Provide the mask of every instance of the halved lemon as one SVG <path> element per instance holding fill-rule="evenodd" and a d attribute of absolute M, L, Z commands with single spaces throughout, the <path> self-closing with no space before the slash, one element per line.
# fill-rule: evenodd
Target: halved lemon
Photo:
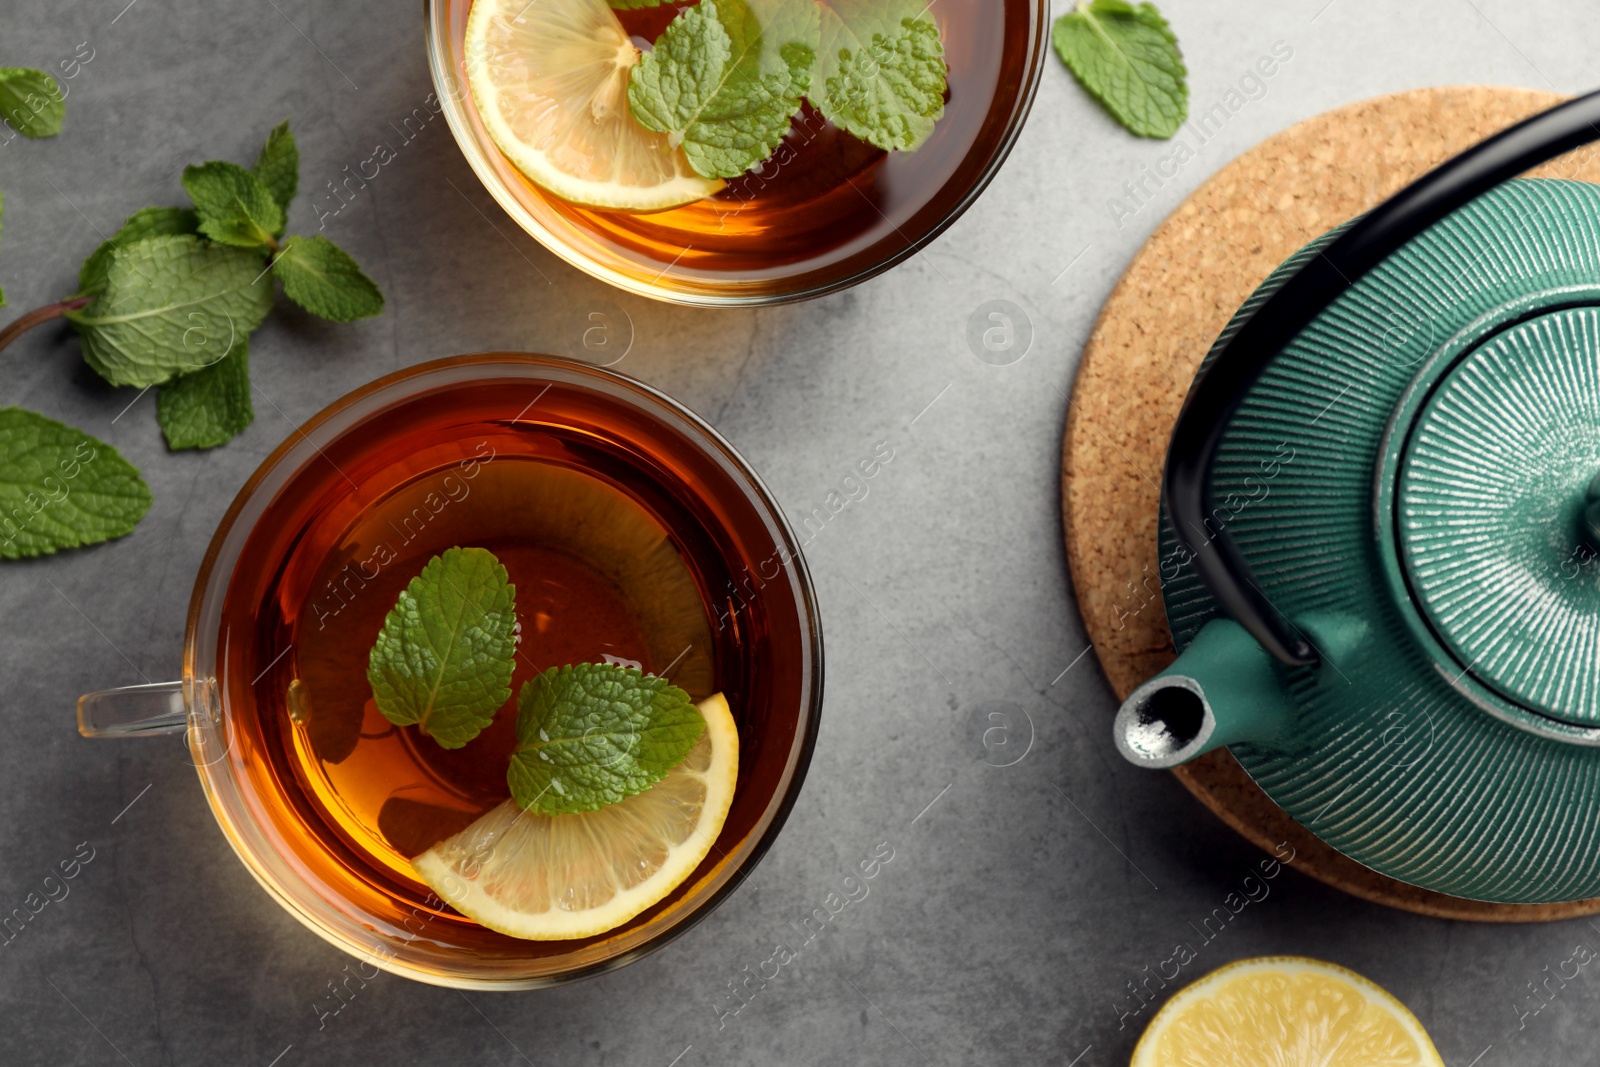
<path fill-rule="evenodd" d="M 1181 990 L 1155 1015 L 1136 1047 L 1130 1067 L 1255 1067 L 1443 1067 L 1443 1062 L 1421 1024 L 1403 1004 L 1375 983 L 1343 967 L 1303 957 L 1258 957 L 1223 966 Z"/>
<path fill-rule="evenodd" d="M 665 210 L 715 194 L 725 183 L 695 175 L 683 150 L 638 123 L 631 115 L 627 95 L 629 75 L 641 54 L 605 0 L 474 0 L 466 27 L 465 52 L 468 79 L 480 116 L 497 145 L 530 180 L 562 198 L 583 205 L 638 212 Z"/>
<path fill-rule="evenodd" d="M 421 879 L 457 911 L 492 929 L 517 938 L 540 940 L 584 938 L 614 929 L 660 901 L 693 873 L 717 839 L 732 803 L 737 775 L 739 738 L 725 698 L 719 693 L 698 704 L 707 728 L 685 760 L 649 789 L 599 811 L 551 816 L 528 812 L 511 799 L 412 861 Z"/>

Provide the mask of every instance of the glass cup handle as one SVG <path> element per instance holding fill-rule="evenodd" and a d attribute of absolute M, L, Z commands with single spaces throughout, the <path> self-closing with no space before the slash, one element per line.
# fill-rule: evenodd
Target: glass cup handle
<path fill-rule="evenodd" d="M 109 737 L 146 736 L 184 732 L 189 726 L 184 682 L 164 682 L 93 692 L 80 697 L 77 704 L 78 731 L 83 737 Z"/>

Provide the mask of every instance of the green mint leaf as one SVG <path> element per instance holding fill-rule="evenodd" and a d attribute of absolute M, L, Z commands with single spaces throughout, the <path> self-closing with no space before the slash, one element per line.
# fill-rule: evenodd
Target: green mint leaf
<path fill-rule="evenodd" d="M 416 725 L 446 749 L 460 748 L 491 723 L 497 710 L 509 699 L 515 649 L 514 589 L 505 570 L 493 554 L 481 548 L 455 548 L 433 558 L 401 593 L 371 650 L 367 675 L 379 710 L 392 724 Z"/>
<path fill-rule="evenodd" d="M 346 322 L 379 314 L 384 306 L 384 298 L 375 283 L 365 276 L 352 258 L 330 241 L 320 236 L 290 236 L 274 259 L 272 269 L 289 297 L 308 312 L 333 321 Z"/>
<path fill-rule="evenodd" d="M 63 424 L 19 407 L 0 408 L 0 558 L 13 559 L 37 556 L 112 539 L 131 532 L 150 507 L 153 497 L 138 473 L 113 447 Z"/>
<path fill-rule="evenodd" d="M 283 209 L 262 180 L 249 170 L 229 162 L 214 161 L 198 166 L 185 167 L 182 181 L 194 204 L 200 220 L 200 232 L 218 242 L 239 247 L 253 248 L 271 244 L 275 234 L 282 232 L 285 220 Z"/>
<path fill-rule="evenodd" d="M 131 245 L 148 237 L 198 233 L 199 217 L 192 210 L 173 207 L 147 207 L 136 212 L 125 221 L 120 229 L 107 240 L 101 243 L 80 267 L 78 295 L 94 295 L 104 290 L 112 255 L 118 249 Z"/>
<path fill-rule="evenodd" d="M 270 214 L 265 217 L 257 211 L 263 203 L 272 203 L 272 210 L 281 219 L 282 212 L 263 190 L 266 200 L 252 205 L 235 196 L 228 217 L 216 219 L 202 219 L 200 232 L 217 242 L 241 248 L 257 248 L 269 246 L 275 234 L 269 225 Z"/>
<path fill-rule="evenodd" d="M 254 418 L 248 371 L 248 337 L 235 338 L 232 349 L 202 368 L 183 374 L 160 387 L 157 408 L 158 419 L 169 450 L 206 449 L 222 445 L 249 426 Z"/>
<path fill-rule="evenodd" d="M 705 729 L 704 720 L 686 692 L 658 677 L 602 662 L 551 668 L 523 686 L 518 697 L 517 741 L 507 778 L 513 796 L 526 810 L 553 815 L 599 810 L 651 787 L 683 760 Z"/>
<path fill-rule="evenodd" d="M 0 290 L 0 307 L 6 306 L 6 302 L 3 290 Z M 4 201 L 3 194 L 0 194 L 0 215 L 3 215 L 3 205 Z"/>
<path fill-rule="evenodd" d="M 1132 4 L 1119 0 L 1080 1 L 1074 10 L 1056 20 L 1051 35 L 1056 52 L 1086 90 L 1129 130 L 1140 136 L 1163 139 L 1172 137 L 1188 116 L 1187 72 L 1175 36 L 1155 7 L 1149 3 Z"/>
<path fill-rule="evenodd" d="M 60 132 L 65 110 L 65 97 L 54 78 L 46 72 L 30 68 L 0 67 L 0 116 L 21 134 L 31 138 L 52 137 Z"/>
<path fill-rule="evenodd" d="M 260 256 L 254 252 L 206 242 L 190 234 L 146 238 L 112 253 L 105 289 L 85 308 L 64 315 L 83 337 L 84 357 L 91 367 L 111 384 L 143 387 L 158 384 L 214 361 L 216 351 L 226 351 L 257 327 L 270 309 L 273 290 Z"/>
<path fill-rule="evenodd" d="M 289 127 L 289 120 L 284 120 L 271 131 L 251 171 L 268 190 L 285 215 L 297 191 L 298 183 L 299 157 L 297 146 Z M 280 237 L 283 231 L 281 226 L 272 236 Z"/>
<path fill-rule="evenodd" d="M 927 140 L 943 113 L 948 74 L 940 32 L 924 0 L 857 0 L 843 16 L 829 7 L 822 7 L 821 46 L 808 98 L 827 119 L 860 139 L 886 150 L 914 150 Z"/>
<path fill-rule="evenodd" d="M 819 8 L 812 0 L 704 0 L 681 13 L 630 74 L 629 99 L 633 115 L 644 127 L 669 136 L 670 143 L 682 145 L 694 170 L 703 177 L 734 178 L 771 156 L 784 136 L 811 80 L 818 38 Z"/>

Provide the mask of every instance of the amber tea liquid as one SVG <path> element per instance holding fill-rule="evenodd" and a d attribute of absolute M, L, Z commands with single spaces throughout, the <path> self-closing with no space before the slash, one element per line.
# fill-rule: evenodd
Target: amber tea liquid
<path fill-rule="evenodd" d="M 412 871 L 408 860 L 507 799 L 506 768 L 514 744 L 515 690 L 548 666 L 606 660 L 665 675 L 697 700 L 721 690 L 727 696 L 741 733 L 741 793 L 761 772 L 765 711 L 796 683 L 798 666 L 771 652 L 770 607 L 755 580 L 768 547 L 735 499 L 716 494 L 717 464 L 688 452 L 672 433 L 609 398 L 569 386 L 526 382 L 470 383 L 375 417 L 322 451 L 260 518 L 237 566 L 224 608 L 225 684 L 233 713 L 233 759 L 247 764 L 286 848 L 324 877 L 331 893 L 386 906 L 397 924 L 493 952 L 509 939 L 477 926 L 434 900 Z M 512 696 L 489 728 L 461 749 L 447 751 L 413 727 L 394 727 L 377 711 L 365 674 L 369 650 L 399 592 L 433 556 L 453 546 L 483 547 L 497 554 L 514 584 L 520 632 Z M 739 834 L 737 797 L 725 836 Z M 781 748 L 794 737 L 791 728 L 771 740 Z"/>
<path fill-rule="evenodd" d="M 501 456 L 485 441 L 482 460 L 475 456 L 406 484 L 359 518 L 311 586 L 312 600 L 300 606 L 292 635 L 298 671 L 292 696 L 290 740 L 302 779 L 342 835 L 401 879 L 412 878 L 408 860 L 509 797 L 505 773 L 515 742 L 515 703 L 510 701 L 485 732 L 461 749 L 446 750 L 413 727 L 395 728 L 377 711 L 365 673 L 366 656 L 399 592 L 433 556 L 455 545 L 488 548 L 502 561 L 515 588 L 520 633 L 512 691 L 549 666 L 608 660 L 667 675 L 698 700 L 715 692 L 715 649 L 708 616 L 694 577 L 663 525 L 624 491 L 591 474 L 525 456 Z"/>

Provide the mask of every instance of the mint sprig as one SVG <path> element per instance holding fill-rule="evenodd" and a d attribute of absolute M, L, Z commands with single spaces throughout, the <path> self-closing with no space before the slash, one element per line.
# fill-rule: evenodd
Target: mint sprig
<path fill-rule="evenodd" d="M 497 710 L 510 698 L 515 649 L 514 589 L 500 560 L 485 549 L 455 547 L 433 558 L 400 594 L 370 652 L 367 675 L 379 711 L 395 726 L 415 725 L 447 749 L 460 748 L 490 724 Z"/>
<path fill-rule="evenodd" d="M 0 349 L 41 324 L 63 317 L 81 334 L 85 362 L 110 384 L 160 388 L 156 411 L 169 449 L 215 448 L 246 428 L 254 418 L 248 370 L 248 337 L 270 310 L 274 277 L 283 281 L 286 295 L 313 313 L 342 322 L 379 313 L 383 296 L 349 256 L 322 237 L 283 239 L 289 206 L 298 186 L 298 150 L 286 120 L 272 130 L 250 169 L 218 160 L 186 169 L 182 181 L 195 207 L 147 207 L 134 213 L 83 261 L 75 294 L 26 313 L 0 329 Z M 0 559 L 19 558 L 103 541 L 130 532 L 150 506 L 150 492 L 135 470 L 107 444 L 29 411 L 0 408 Z M 0 115 L 28 137 L 51 136 L 60 129 L 65 97 L 47 73 L 20 68 L 0 68 Z"/>
<path fill-rule="evenodd" d="M 684 691 L 661 678 L 611 664 L 593 663 L 550 668 L 522 687 L 518 696 L 517 743 L 507 775 L 513 798 L 527 810 L 548 816 L 598 810 L 650 788 L 685 758 L 705 730 L 705 720 Z"/>
<path fill-rule="evenodd" d="M 83 262 L 75 295 L 23 316 L 0 333 L 0 349 L 25 330 L 62 316 L 82 335 L 86 363 L 112 385 L 162 388 L 157 417 L 170 449 L 217 447 L 247 427 L 253 419 L 245 345 L 271 308 L 274 279 L 281 282 L 288 298 L 313 314 L 343 323 L 380 313 L 384 305 L 382 294 L 349 255 L 321 236 L 284 238 L 289 207 L 298 187 L 299 153 L 287 120 L 272 129 L 251 168 L 222 160 L 186 167 L 181 180 L 194 208 L 148 207 L 134 213 Z"/>
<path fill-rule="evenodd" d="M 744 174 L 774 154 L 806 97 L 831 122 L 884 150 L 914 150 L 927 139 L 944 110 L 947 70 L 939 29 L 922 0 L 855 0 L 842 11 L 814 0 L 703 0 L 680 13 L 630 73 L 629 100 L 632 116 L 645 128 L 667 135 L 672 146 L 682 146 L 692 168 L 703 177 L 730 178 Z M 610 0 L 613 7 L 628 9 L 658 6 L 651 0 Z"/>
<path fill-rule="evenodd" d="M 1188 116 L 1187 71 L 1174 33 L 1152 3 L 1131 4 L 1121 0 L 1080 0 L 1075 9 L 1057 19 L 1051 35 L 1055 50 L 1080 83 L 1119 122 L 1138 136 L 1165 139 L 1173 136 Z"/>

